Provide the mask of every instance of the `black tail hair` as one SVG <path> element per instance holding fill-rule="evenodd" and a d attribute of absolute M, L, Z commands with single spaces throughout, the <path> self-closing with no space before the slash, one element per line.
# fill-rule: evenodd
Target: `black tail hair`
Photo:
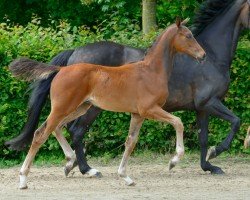
<path fill-rule="evenodd" d="M 23 150 L 26 146 L 30 144 L 33 138 L 34 134 L 39 122 L 39 118 L 43 107 L 46 101 L 49 94 L 51 83 L 57 72 L 55 72 L 51 74 L 45 79 L 37 81 L 31 86 L 33 90 L 29 101 L 28 116 L 27 122 L 24 127 L 20 135 L 4 143 L 7 147 L 11 149 L 19 151 Z M 51 65 L 58 66 L 66 66 L 68 62 L 69 57 L 71 56 L 74 51 L 75 50 L 67 50 L 60 53 L 55 57 L 54 57 L 50 63 Z"/>

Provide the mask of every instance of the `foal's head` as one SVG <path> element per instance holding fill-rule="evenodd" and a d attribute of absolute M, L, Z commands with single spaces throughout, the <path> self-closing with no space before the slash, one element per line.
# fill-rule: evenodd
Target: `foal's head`
<path fill-rule="evenodd" d="M 178 19 L 176 21 L 176 25 L 178 29 L 176 34 L 175 35 L 173 40 L 173 44 L 172 44 L 176 51 L 179 52 L 187 54 L 193 57 L 199 61 L 201 61 L 205 59 L 206 54 L 202 47 L 201 47 L 193 36 L 192 32 L 186 27 L 185 26 L 188 20 L 187 19 L 182 22 L 180 21 L 182 20 Z"/>

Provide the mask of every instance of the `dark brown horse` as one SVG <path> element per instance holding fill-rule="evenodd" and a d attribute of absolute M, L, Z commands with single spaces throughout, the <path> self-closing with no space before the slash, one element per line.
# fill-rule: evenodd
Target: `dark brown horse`
<path fill-rule="evenodd" d="M 56 73 L 50 89 L 51 101 L 51 111 L 47 119 L 36 131 L 29 151 L 20 171 L 20 189 L 28 188 L 26 180 L 32 162 L 41 145 L 45 142 L 50 134 L 54 131 L 56 133 L 60 131 L 64 125 L 82 115 L 93 105 L 103 109 L 118 112 L 131 112 L 131 119 L 128 138 L 127 138 L 125 151 L 117 173 L 125 180 L 127 185 L 133 185 L 134 181 L 126 174 L 126 168 L 128 159 L 136 144 L 141 126 L 145 118 L 169 123 L 174 126 L 176 133 L 176 150 L 177 154 L 172 158 L 169 164 L 169 170 L 176 165 L 176 164 L 184 154 L 183 135 L 183 125 L 180 118 L 176 117 L 162 109 L 168 96 L 166 73 L 165 64 L 171 71 L 174 55 L 178 52 L 185 53 L 197 59 L 204 59 L 205 55 L 204 51 L 197 42 L 188 28 L 178 19 L 176 23 L 167 28 L 161 35 L 150 49 L 143 61 L 124 65 L 118 68 L 106 67 L 98 65 L 83 63 L 72 65 L 66 68 L 54 66 L 49 67 L 45 64 L 25 58 L 17 59 L 10 64 L 10 69 L 14 76 L 20 77 L 28 80 L 45 79 L 51 74 Z"/>

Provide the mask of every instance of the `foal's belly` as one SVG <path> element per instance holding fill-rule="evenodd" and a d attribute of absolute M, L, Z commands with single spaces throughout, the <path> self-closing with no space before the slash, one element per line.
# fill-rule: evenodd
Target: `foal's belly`
<path fill-rule="evenodd" d="M 89 99 L 90 102 L 97 107 L 101 108 L 101 109 L 110 111 L 119 112 L 123 112 L 138 113 L 137 108 L 137 103 L 135 99 L 127 98 L 123 96 L 119 96 L 111 93 L 112 94 L 106 94 L 106 95 L 101 97 L 97 95 L 91 95 Z"/>

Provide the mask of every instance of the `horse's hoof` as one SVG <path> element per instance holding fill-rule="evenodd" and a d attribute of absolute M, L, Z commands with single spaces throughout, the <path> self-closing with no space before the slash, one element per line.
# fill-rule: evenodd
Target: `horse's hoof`
<path fill-rule="evenodd" d="M 211 174 L 214 175 L 224 175 L 225 173 L 221 168 L 217 167 L 216 168 L 211 170 Z"/>
<path fill-rule="evenodd" d="M 90 178 L 102 178 L 103 177 L 102 173 L 95 169 L 91 169 L 85 174 Z"/>
<path fill-rule="evenodd" d="M 95 175 L 96 178 L 102 178 L 103 176 L 101 172 L 97 172 Z"/>
<path fill-rule="evenodd" d="M 213 146 L 209 148 L 206 158 L 206 161 L 210 160 L 216 157 L 217 156 L 216 153 L 216 148 L 217 147 Z"/>

